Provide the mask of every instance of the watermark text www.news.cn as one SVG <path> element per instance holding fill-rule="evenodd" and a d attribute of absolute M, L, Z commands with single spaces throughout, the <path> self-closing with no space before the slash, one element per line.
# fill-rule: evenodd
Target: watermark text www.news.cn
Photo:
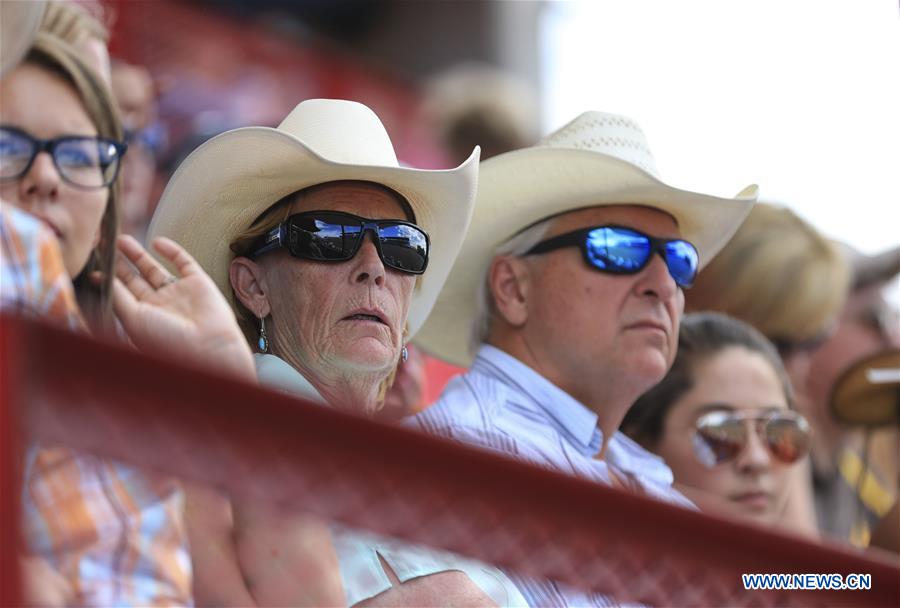
<path fill-rule="evenodd" d="M 747 590 L 866 590 L 871 589 L 871 574 L 847 574 L 846 577 L 840 574 L 806 573 L 808 574 L 742 574 L 743 587 Z"/>

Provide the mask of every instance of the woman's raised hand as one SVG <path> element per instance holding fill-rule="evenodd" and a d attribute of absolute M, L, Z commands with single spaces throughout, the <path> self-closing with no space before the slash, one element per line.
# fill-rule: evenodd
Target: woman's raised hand
<path fill-rule="evenodd" d="M 256 376 L 250 349 L 226 300 L 212 280 L 193 258 L 178 244 L 167 238 L 154 239 L 152 247 L 176 269 L 177 275 L 173 275 L 151 256 L 132 236 L 123 235 L 117 241 L 119 251 L 113 288 L 113 303 L 115 312 L 128 336 L 137 348 L 155 350 L 183 357 L 195 363 L 210 366 L 222 372 L 255 381 Z"/>

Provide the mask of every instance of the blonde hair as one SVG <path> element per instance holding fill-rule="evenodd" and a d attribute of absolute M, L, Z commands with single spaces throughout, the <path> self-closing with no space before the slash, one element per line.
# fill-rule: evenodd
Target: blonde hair
<path fill-rule="evenodd" d="M 118 141 L 122 141 L 122 128 L 113 99 L 108 89 L 98 78 L 94 71 L 87 67 L 70 47 L 54 36 L 40 32 L 24 62 L 45 70 L 61 78 L 74 89 L 99 136 Z M 101 220 L 99 243 L 91 253 L 85 267 L 72 279 L 83 314 L 96 329 L 110 329 L 113 325 L 112 300 L 111 296 L 115 254 L 119 220 L 118 198 L 119 178 L 110 186 L 105 210 Z M 98 271 L 103 275 L 98 285 L 91 280 L 91 275 Z"/>
<path fill-rule="evenodd" d="M 230 245 L 231 251 L 238 257 L 250 257 L 253 247 L 261 237 L 283 222 L 291 215 L 293 202 L 303 191 L 291 193 L 279 200 L 266 210 L 248 227 L 236 236 Z M 232 291 L 233 309 L 239 325 L 248 341 L 253 346 L 256 342 L 255 335 L 257 331 L 258 317 L 243 304 L 234 292 L 234 288 L 229 283 L 229 287 Z"/>
<path fill-rule="evenodd" d="M 109 33 L 107 27 L 96 17 L 83 6 L 71 1 L 51 0 L 47 5 L 41 26 L 41 31 L 57 37 L 68 44 L 74 46 L 81 45 L 87 38 L 96 38 L 105 44 L 109 42 Z"/>
<path fill-rule="evenodd" d="M 510 72 L 483 63 L 469 62 L 456 65 L 435 76 L 427 83 L 424 109 L 426 117 L 435 128 L 454 162 L 463 162 L 478 144 L 481 148 L 481 160 L 503 153 L 532 145 L 538 140 L 539 132 L 538 94 L 528 83 Z"/>
<path fill-rule="evenodd" d="M 849 268 L 839 249 L 807 222 L 788 209 L 774 204 L 758 203 L 733 238 L 699 275 L 693 288 L 685 293 L 687 310 L 723 312 L 751 324 L 770 339 L 784 346 L 797 345 L 820 337 L 832 326 L 845 301 L 849 285 Z"/>

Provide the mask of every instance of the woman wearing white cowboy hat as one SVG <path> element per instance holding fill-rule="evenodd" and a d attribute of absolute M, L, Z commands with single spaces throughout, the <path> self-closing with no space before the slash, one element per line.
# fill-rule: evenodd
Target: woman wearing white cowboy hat
<path fill-rule="evenodd" d="M 298 105 L 277 128 L 251 127 L 229 131 L 205 143 L 179 167 L 165 191 L 149 230 L 150 237 L 165 235 L 180 243 L 200 262 L 231 301 L 248 338 L 259 352 L 255 359 L 262 384 L 365 416 L 377 412 L 409 340 L 424 322 L 460 248 L 473 210 L 478 161 L 477 150 L 456 170 L 428 171 L 399 167 L 390 139 L 377 116 L 365 105 L 341 100 L 309 100 Z M 243 541 L 235 548 L 242 576 L 232 577 L 232 595 L 224 598 L 223 571 L 200 555 L 194 555 L 197 603 L 228 601 L 280 604 L 302 601 L 320 605 L 340 601 L 341 585 L 347 606 L 370 600 L 401 605 L 446 605 L 525 604 L 514 585 L 498 570 L 454 556 L 335 526 L 330 528 L 342 580 L 334 586 L 338 567 L 327 573 L 329 548 L 297 549 L 306 540 L 284 532 L 286 526 L 328 538 L 314 523 L 267 514 L 261 506 L 236 504 L 234 518 Z M 207 508 L 198 524 L 204 547 L 229 538 L 209 538 L 215 525 Z M 292 564 L 276 563 L 269 557 L 276 548 L 297 557 Z M 316 589 L 304 588 L 297 575 L 313 568 Z M 194 496 L 208 504 L 215 499 L 203 493 Z M 221 526 L 216 534 L 227 537 L 229 526 Z"/>

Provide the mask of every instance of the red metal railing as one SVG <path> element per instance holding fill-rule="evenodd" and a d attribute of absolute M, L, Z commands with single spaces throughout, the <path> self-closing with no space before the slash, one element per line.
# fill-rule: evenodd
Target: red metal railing
<path fill-rule="evenodd" d="M 534 577 L 549 577 L 620 599 L 659 605 L 836 605 L 883 606 L 900 604 L 900 568 L 890 561 L 844 548 L 685 510 L 459 444 L 358 418 L 225 378 L 35 323 L 0 317 L 3 442 L 3 540 L 15 539 L 17 492 L 15 474 L 17 447 L 10 416 L 21 419 L 20 439 L 68 446 L 210 484 L 236 495 L 249 495 L 279 502 L 351 525 L 465 554 Z M 740 575 L 751 572 L 872 574 L 871 591 L 744 591 Z M 14 557 L 4 555 L 2 604 L 14 603 Z"/>

